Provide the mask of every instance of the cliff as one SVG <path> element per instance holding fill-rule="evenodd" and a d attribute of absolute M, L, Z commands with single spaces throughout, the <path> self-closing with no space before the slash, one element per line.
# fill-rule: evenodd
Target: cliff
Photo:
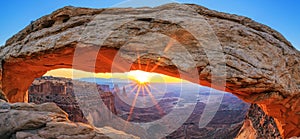
<path fill-rule="evenodd" d="M 71 121 L 78 122 L 82 122 L 86 123 L 88 122 L 83 113 L 77 101 L 79 99 L 75 97 L 73 86 L 72 79 L 56 77 L 46 76 L 43 77 L 35 79 L 30 87 L 29 86 L 28 92 L 29 98 L 29 102 L 32 102 L 36 104 L 40 104 L 48 102 L 52 102 L 56 103 L 59 107 L 67 113 L 68 113 L 68 117 Z M 116 114 L 116 112 L 114 104 L 114 97 L 106 85 L 97 85 L 98 87 L 98 92 L 94 92 L 99 94 L 102 100 L 105 104 L 111 111 L 112 113 Z M 92 101 L 94 100 L 89 100 Z"/>
<path fill-rule="evenodd" d="M 236 139 L 255 138 L 261 138 L 276 139 L 280 139 L 282 138 L 279 133 L 279 131 L 273 118 L 265 114 L 261 108 L 255 104 L 252 104 L 245 119 L 243 126 L 236 137 Z"/>

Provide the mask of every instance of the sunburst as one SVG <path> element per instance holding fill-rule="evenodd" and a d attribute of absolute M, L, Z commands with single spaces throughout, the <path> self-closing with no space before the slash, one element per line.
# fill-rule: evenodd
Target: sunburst
<path fill-rule="evenodd" d="M 129 72 L 129 78 L 137 82 L 137 83 L 142 85 L 145 84 L 149 83 L 150 79 L 151 78 L 149 73 L 147 72 L 145 72 L 140 70 L 137 70 Z"/>
<path fill-rule="evenodd" d="M 130 71 L 128 75 L 128 77 L 136 82 L 136 84 L 133 89 L 131 89 L 130 93 L 131 93 L 137 89 L 137 91 L 133 100 L 132 103 L 127 120 L 127 122 L 131 119 L 139 94 L 142 93 L 144 97 L 147 93 L 150 96 L 151 100 L 155 105 L 156 108 L 162 116 L 164 113 L 164 111 L 160 106 L 153 95 L 150 89 L 148 88 L 153 87 L 149 84 L 151 77 L 151 76 L 149 72 L 145 72 L 145 71 L 149 71 L 152 72 L 156 70 L 163 61 L 159 56 L 158 61 L 151 69 L 148 69 L 150 64 L 150 60 L 148 60 L 146 65 L 145 69 L 142 69 L 140 57 L 139 53 L 137 51 L 138 58 L 137 63 L 138 61 L 138 70 Z M 174 42 L 174 40 L 170 39 L 169 43 L 166 46 L 164 50 L 164 54 L 165 53 L 173 46 Z"/>

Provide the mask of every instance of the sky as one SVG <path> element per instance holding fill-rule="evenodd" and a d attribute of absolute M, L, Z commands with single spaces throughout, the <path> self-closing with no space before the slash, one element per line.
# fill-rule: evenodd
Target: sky
<path fill-rule="evenodd" d="M 178 0 L 177 3 L 192 3 L 204 6 L 211 9 L 223 12 L 246 16 L 259 22 L 269 26 L 283 34 L 299 51 L 300 49 L 300 7 L 300 1 L 296 0 Z M 155 6 L 164 3 L 173 2 L 169 0 L 96 0 L 28 0 L 0 0 L 0 15 L 1 19 L 0 26 L 0 46 L 5 44 L 6 40 L 28 25 L 32 21 L 37 19 L 56 10 L 65 6 L 87 7 L 94 8 L 98 8 L 119 7 L 131 5 L 132 7 L 143 6 Z"/>

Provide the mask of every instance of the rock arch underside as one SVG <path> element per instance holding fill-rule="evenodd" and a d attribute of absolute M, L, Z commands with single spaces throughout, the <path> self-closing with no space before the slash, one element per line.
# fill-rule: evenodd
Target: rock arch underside
<path fill-rule="evenodd" d="M 299 97 L 300 85 L 299 67 L 300 53 L 279 33 L 266 26 L 245 17 L 213 11 L 200 6 L 193 5 L 169 4 L 154 8 L 96 9 L 65 7 L 41 18 L 32 23 L 8 40 L 4 46 L 0 48 L 1 66 L 1 72 L 0 77 L 2 90 L 9 102 L 26 102 L 26 91 L 34 79 L 41 76 L 50 70 L 61 68 L 76 68 L 81 70 L 95 72 L 111 72 L 116 55 L 120 50 L 124 62 L 132 60 L 131 70 L 136 68 L 139 62 L 143 68 L 147 65 L 153 66 L 157 64 L 157 55 L 150 50 L 156 50 L 167 45 L 160 42 L 166 42 L 170 37 L 183 46 L 193 58 L 194 67 L 184 67 L 187 59 L 181 58 L 179 51 L 173 58 L 180 65 L 175 65 L 166 58 L 153 72 L 161 73 L 179 78 L 179 71 L 184 72 L 190 68 L 197 68 L 199 79 L 195 82 L 207 86 L 212 86 L 211 76 L 212 66 L 201 44 L 197 42 L 194 36 L 176 23 L 168 22 L 176 17 L 186 24 L 193 24 L 200 28 L 204 25 L 192 20 L 199 17 L 190 13 L 196 12 L 210 26 L 219 42 L 225 59 L 225 71 L 226 91 L 234 94 L 244 101 L 257 104 L 267 115 L 273 117 L 282 137 L 286 138 L 300 135 L 300 101 Z M 90 68 L 91 63 L 87 57 L 97 54 L 95 68 Z M 83 65 L 74 65 L 74 50 L 81 52 L 76 56 Z M 139 61 L 134 61 L 137 52 L 131 51 L 134 47 L 142 56 Z M 164 15 L 164 20 L 147 17 L 149 16 Z M 93 24 L 95 20 L 110 26 L 100 26 Z M 96 41 L 106 36 L 105 42 L 100 44 Z M 124 72 L 123 68 L 116 68 L 115 72 Z M 126 48 L 120 49 L 126 44 Z M 199 49 L 193 49 L 200 45 Z M 117 20 L 114 15 L 119 16 Z M 147 36 L 145 38 L 139 36 Z"/>

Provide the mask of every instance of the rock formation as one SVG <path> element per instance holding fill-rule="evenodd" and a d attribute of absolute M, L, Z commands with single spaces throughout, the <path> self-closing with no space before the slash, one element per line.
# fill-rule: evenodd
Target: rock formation
<path fill-rule="evenodd" d="M 43 77 L 35 79 L 32 84 L 28 89 L 29 101 L 36 104 L 40 104 L 48 102 L 53 102 L 57 104 L 63 110 L 68 113 L 68 117 L 71 121 L 78 122 L 82 122 L 87 123 L 87 119 L 85 118 L 83 113 L 79 106 L 76 98 L 74 93 L 72 79 L 58 77 L 44 76 Z M 114 97 L 107 86 L 103 85 L 98 85 L 98 91 L 100 92 L 94 92 L 99 94 L 102 100 L 105 104 L 111 111 L 112 113 L 117 114 L 116 111 L 114 104 Z"/>
<path fill-rule="evenodd" d="M 252 104 L 248 112 L 247 116 L 245 120 L 242 128 L 236 138 L 236 139 L 255 138 L 266 138 L 270 139 L 272 138 L 281 139 L 281 137 L 278 130 L 274 120 L 273 118 L 268 116 L 263 112 L 261 108 L 254 104 Z"/>
<path fill-rule="evenodd" d="M 65 112 L 53 103 L 46 103 L 38 105 L 30 103 L 16 103 L 12 104 L 2 101 L 0 103 L 0 135 L 1 139 L 14 139 L 37 138 L 42 139 L 57 138 L 68 139 L 81 138 L 94 139 L 98 139 L 121 138 L 119 137 L 128 138 L 137 138 L 134 136 L 130 135 L 123 133 L 125 132 L 118 131 L 108 127 L 98 128 L 93 127 L 87 124 L 80 123 L 76 123 L 69 121 Z"/>
<path fill-rule="evenodd" d="M 6 101 L 7 102 L 8 101 L 2 90 L 0 90 L 0 100 Z"/>
<path fill-rule="evenodd" d="M 141 8 L 135 9 L 131 8 L 119 9 L 94 9 L 66 7 L 56 11 L 37 20 L 8 40 L 5 45 L 0 49 L 1 67 L 0 77 L 2 90 L 10 102 L 26 102 L 26 91 L 34 79 L 41 76 L 49 70 L 59 68 L 72 68 L 94 72 L 123 72 L 133 69 L 150 70 L 172 76 L 184 78 L 193 82 L 219 89 L 225 86 L 226 91 L 230 92 L 247 102 L 255 103 L 268 115 L 273 117 L 283 138 L 300 136 L 300 106 L 299 91 L 300 78 L 299 73 L 300 69 L 299 62 L 300 54 L 281 34 L 266 26 L 245 17 L 217 12 L 195 5 L 168 4 L 154 8 Z M 213 80 L 224 77 L 225 84 L 220 83 Z M 196 74 L 189 74 L 191 69 L 196 69 Z M 162 55 L 166 51 L 171 51 L 170 55 Z M 128 69 L 124 65 L 132 65 Z M 218 74 L 219 70 L 226 74 Z M 196 35 L 193 31 L 201 32 Z M 214 68 L 225 66 L 227 68 Z M 142 57 L 137 60 L 138 55 Z M 197 77 L 196 81 L 192 77 Z"/>

